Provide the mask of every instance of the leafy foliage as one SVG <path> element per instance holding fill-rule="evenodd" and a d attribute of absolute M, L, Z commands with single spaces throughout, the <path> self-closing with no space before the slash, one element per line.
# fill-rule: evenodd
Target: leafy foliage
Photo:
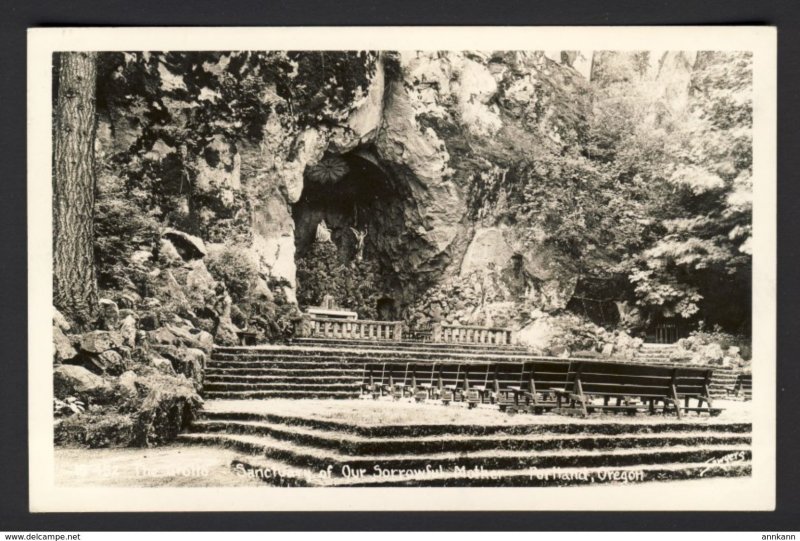
<path fill-rule="evenodd" d="M 132 268 L 130 261 L 133 253 L 138 250 L 151 250 L 157 243 L 159 236 L 159 223 L 153 216 L 148 214 L 136 203 L 135 199 L 128 197 L 117 177 L 106 177 L 98 181 L 100 190 L 96 199 L 94 220 L 95 232 L 94 248 L 97 270 L 98 284 L 101 289 L 123 289 L 132 285 L 128 280 L 138 281 L 141 269 Z"/>
<path fill-rule="evenodd" d="M 682 108 L 671 103 L 668 95 L 653 97 L 658 85 L 645 78 L 623 78 L 597 88 L 590 140 L 585 154 L 616 182 L 617 193 L 608 201 L 622 201 L 633 221 L 610 221 L 611 230 L 627 241 L 627 248 L 618 252 L 609 270 L 611 275 L 626 274 L 631 297 L 640 307 L 664 317 L 701 318 L 721 324 L 737 332 L 748 332 L 751 216 L 750 196 L 752 161 L 751 138 L 752 116 L 751 57 L 742 53 L 699 53 L 691 74 L 688 105 Z M 616 226 L 639 225 L 625 231 Z"/>
<path fill-rule="evenodd" d="M 56 417 L 75 414 L 79 414 L 84 412 L 86 408 L 86 404 L 82 401 L 73 396 L 63 398 L 65 399 L 63 400 L 56 398 L 53 399 L 54 403 L 54 414 Z"/>
<path fill-rule="evenodd" d="M 380 288 L 376 286 L 380 281 L 378 264 L 370 260 L 354 261 L 348 264 L 341 261 L 336 246 L 330 242 L 314 242 L 304 257 L 298 261 L 297 276 L 299 296 L 298 301 L 301 306 L 319 306 L 326 295 L 331 295 L 338 306 L 355 311 L 363 318 L 377 318 L 377 302 L 380 296 Z"/>
<path fill-rule="evenodd" d="M 228 246 L 222 250 L 209 256 L 206 263 L 209 271 L 215 279 L 224 283 L 234 302 L 241 302 L 246 300 L 254 282 L 258 276 L 258 270 L 255 263 L 247 252 L 240 248 Z"/>

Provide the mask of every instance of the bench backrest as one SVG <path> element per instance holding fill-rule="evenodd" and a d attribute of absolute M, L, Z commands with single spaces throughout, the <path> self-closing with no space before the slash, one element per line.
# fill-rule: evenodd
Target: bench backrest
<path fill-rule="evenodd" d="M 365 383 L 372 383 L 379 386 L 384 385 L 410 383 L 413 375 L 412 366 L 413 363 L 395 362 L 378 363 L 367 363 L 364 371 Z"/>
<path fill-rule="evenodd" d="M 620 396 L 661 397 L 672 396 L 672 386 L 675 386 L 676 394 L 680 397 L 690 396 L 695 397 L 706 396 L 712 373 L 711 369 L 700 367 L 684 367 L 640 365 L 598 361 L 571 361 L 569 368 L 566 390 L 573 393 L 578 391 L 577 384 L 579 379 L 584 394 Z"/>
<path fill-rule="evenodd" d="M 734 389 L 735 392 L 740 392 L 744 394 L 748 398 L 752 396 L 752 374 L 744 373 L 738 375 L 736 381 Z"/>

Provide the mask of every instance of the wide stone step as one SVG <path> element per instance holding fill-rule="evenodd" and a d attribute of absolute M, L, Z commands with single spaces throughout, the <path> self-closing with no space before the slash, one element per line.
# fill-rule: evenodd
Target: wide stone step
<path fill-rule="evenodd" d="M 312 394 L 319 392 L 328 392 L 347 391 L 351 393 L 358 393 L 362 385 L 360 381 L 346 383 L 318 381 L 313 382 L 297 381 L 273 381 L 269 382 L 246 383 L 242 382 L 214 382 L 208 383 L 204 386 L 204 390 L 208 393 L 224 391 L 244 392 L 249 391 L 269 391 L 273 390 L 280 391 L 305 391 Z"/>
<path fill-rule="evenodd" d="M 614 467 L 608 467 L 502 470 L 451 470 L 429 468 L 399 472 L 386 471 L 379 468 L 364 472 L 354 472 L 348 469 L 348 476 L 342 475 L 329 478 L 318 471 L 295 467 L 282 461 L 249 455 L 235 459 L 231 465 L 236 474 L 261 480 L 267 485 L 289 487 L 391 487 L 414 486 L 445 487 L 546 487 L 612 484 L 631 484 L 647 482 L 747 476 L 751 474 L 751 463 L 747 461 L 720 464 L 692 463 Z"/>
<path fill-rule="evenodd" d="M 226 374 L 222 375 L 210 375 L 205 378 L 206 385 L 211 384 L 229 383 L 264 384 L 286 382 L 316 384 L 335 383 L 343 383 L 361 385 L 364 379 L 359 375 L 309 375 L 301 376 L 281 374 L 253 375 L 241 375 Z"/>
<path fill-rule="evenodd" d="M 468 470 L 455 472 L 418 470 L 409 474 L 394 474 L 390 471 L 383 470 L 373 471 L 369 477 L 334 478 L 326 484 L 333 486 L 367 487 L 414 486 L 441 487 L 532 487 L 571 486 L 606 484 L 629 484 L 646 482 L 706 478 L 747 476 L 751 474 L 751 463 L 747 461 L 733 464 L 715 465 L 710 466 L 705 463 L 675 464 L 619 467 L 533 469 L 516 471 L 512 470 Z"/>
<path fill-rule="evenodd" d="M 180 442 L 218 445 L 287 462 L 295 466 L 321 470 L 332 466 L 335 472 L 345 465 L 351 468 L 372 470 L 376 466 L 389 469 L 440 467 L 447 469 L 462 468 L 478 468 L 511 470 L 529 468 L 612 467 L 651 464 L 694 463 L 725 459 L 722 457 L 737 456 L 744 460 L 750 460 L 750 447 L 745 445 L 701 445 L 631 449 L 591 450 L 521 451 L 501 450 L 479 451 L 468 453 L 433 453 L 422 455 L 385 454 L 366 457 L 307 447 L 265 436 L 230 434 L 189 433 L 178 436 Z"/>
<path fill-rule="evenodd" d="M 600 435 L 655 434 L 673 432 L 744 435 L 750 435 L 751 423 L 721 422 L 706 417 L 691 421 L 679 421 L 674 418 L 643 418 L 626 421 L 614 420 L 591 420 L 574 419 L 569 422 L 536 421 L 536 417 L 519 417 L 517 422 L 505 422 L 501 424 L 456 424 L 444 422 L 437 424 L 396 424 L 360 425 L 332 420 L 309 417 L 235 411 L 223 411 L 205 410 L 200 412 L 200 419 L 221 422 L 253 421 L 356 435 L 368 438 L 408 438 L 462 436 L 491 436 L 499 439 L 512 436 L 529 435 Z M 447 419 L 448 409 L 442 406 L 442 417 Z"/>
<path fill-rule="evenodd" d="M 223 377 L 230 375 L 242 377 L 255 376 L 298 377 L 329 377 L 344 376 L 361 378 L 364 373 L 364 368 L 359 366 L 343 368 L 321 368 L 317 366 L 311 369 L 263 368 L 265 369 L 246 367 L 248 368 L 208 368 L 205 372 L 206 376 Z"/>
<path fill-rule="evenodd" d="M 291 399 L 351 399 L 358 398 L 359 393 L 350 391 L 339 391 L 321 390 L 312 392 L 305 390 L 260 390 L 256 391 L 210 391 L 202 393 L 206 399 L 225 399 L 236 400 L 243 399 L 247 400 L 252 399 L 270 399 L 274 398 Z"/>
<path fill-rule="evenodd" d="M 288 357 L 353 359 L 366 357 L 371 358 L 378 358 L 445 359 L 450 358 L 463 360 L 476 359 L 498 360 L 503 359 L 542 359 L 547 357 L 539 356 L 524 352 L 518 353 L 513 353 L 490 350 L 478 352 L 440 351 L 422 351 L 391 349 L 357 348 L 341 348 L 337 349 L 323 348 L 274 346 L 267 348 L 255 348 L 235 352 L 215 349 L 212 355 L 212 359 L 227 360 L 237 358 L 260 359 L 290 358 Z M 551 357 L 552 359 L 563 360 L 559 358 Z"/>
<path fill-rule="evenodd" d="M 324 369 L 335 370 L 353 370 L 364 371 L 365 360 L 352 363 L 316 361 L 315 360 L 305 361 L 285 361 L 275 360 L 271 361 L 267 360 L 248 361 L 235 360 L 222 362 L 217 360 L 208 362 L 207 369 L 210 370 L 251 369 L 270 370 L 274 369 L 295 370 L 320 370 Z"/>
<path fill-rule="evenodd" d="M 416 454 L 450 452 L 464 452 L 488 450 L 528 450 L 537 451 L 561 449 L 578 449 L 589 450 L 618 448 L 636 448 L 701 445 L 740 445 L 749 444 L 752 438 L 747 434 L 722 434 L 710 432 L 666 432 L 654 434 L 615 434 L 575 435 L 541 434 L 507 435 L 499 439 L 497 434 L 489 435 L 463 435 L 375 438 L 365 437 L 338 431 L 333 431 L 256 421 L 225 421 L 201 420 L 194 423 L 191 428 L 192 433 L 219 433 L 260 435 L 293 442 L 304 446 L 331 449 L 347 454 L 366 455 L 397 453 Z"/>
<path fill-rule="evenodd" d="M 307 338 L 309 339 L 295 339 L 291 341 L 291 345 L 306 346 L 322 346 L 332 348 L 343 348 L 362 347 L 396 349 L 407 349 L 421 351 L 453 350 L 470 351 L 480 351 L 489 350 L 515 352 L 525 352 L 530 351 L 525 346 L 517 345 L 481 343 L 435 342 L 395 341 L 382 341 L 362 339 L 344 340 Z"/>
<path fill-rule="evenodd" d="M 505 362 L 514 363 L 547 360 L 558 362 L 568 362 L 567 359 L 526 354 L 522 355 L 512 355 L 500 353 L 471 353 L 431 352 L 360 350 L 334 350 L 328 349 L 275 346 L 268 348 L 251 348 L 238 353 L 227 353 L 215 350 L 208 366 L 221 366 L 227 363 L 262 362 L 275 363 L 275 367 L 281 363 L 338 363 L 342 365 L 368 362 L 375 363 L 389 362 L 398 363 L 402 362 L 413 363 L 470 363 Z M 688 366 L 684 363 L 678 363 L 667 360 L 656 360 L 642 359 L 638 361 L 626 361 L 611 358 L 607 361 L 632 363 L 643 362 L 649 364 Z"/>

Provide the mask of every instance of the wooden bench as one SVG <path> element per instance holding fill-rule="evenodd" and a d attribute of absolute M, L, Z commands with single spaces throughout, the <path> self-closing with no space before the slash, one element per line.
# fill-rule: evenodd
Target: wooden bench
<path fill-rule="evenodd" d="M 733 391 L 734 396 L 741 397 L 745 400 L 752 400 L 752 373 L 742 373 L 737 376 Z"/>
<path fill-rule="evenodd" d="M 495 403 L 497 395 L 497 371 L 498 365 L 495 363 L 472 363 L 463 365 L 464 379 L 464 400 L 468 403 L 468 407 L 471 409 L 482 403 Z"/>
<path fill-rule="evenodd" d="M 594 411 L 635 413 L 644 410 L 654 413 L 675 413 L 680 420 L 684 412 L 692 411 L 717 415 L 723 410 L 712 407 L 708 388 L 713 370 L 702 367 L 686 367 L 639 365 L 612 362 L 571 360 L 566 385 L 562 388 L 554 389 L 557 401 L 556 408 L 561 413 L 580 413 L 585 416 Z M 697 400 L 697 406 L 690 408 L 690 399 Z M 602 399 L 602 405 L 593 401 L 598 398 Z M 612 398 L 617 404 L 609 404 Z"/>
<path fill-rule="evenodd" d="M 440 392 L 439 379 L 437 373 L 437 363 L 413 363 L 412 368 L 412 393 L 416 402 L 423 402 L 429 399 L 438 397 Z"/>
<path fill-rule="evenodd" d="M 540 413 L 556 408 L 557 404 L 555 389 L 562 389 L 567 381 L 569 369 L 569 362 L 561 360 L 542 360 L 519 363 L 504 363 L 497 366 L 497 383 L 498 395 L 497 400 L 501 411 Z"/>
<path fill-rule="evenodd" d="M 466 375 L 462 364 L 458 363 L 441 363 L 437 369 L 437 377 L 438 397 L 445 406 L 452 402 L 459 402 L 464 400 L 465 384 L 465 379 Z"/>
<path fill-rule="evenodd" d="M 375 400 L 382 396 L 389 395 L 396 399 L 412 395 L 415 386 L 412 362 L 386 362 L 384 363 L 370 363 L 365 368 L 365 380 L 363 390 L 366 394 L 370 394 Z"/>

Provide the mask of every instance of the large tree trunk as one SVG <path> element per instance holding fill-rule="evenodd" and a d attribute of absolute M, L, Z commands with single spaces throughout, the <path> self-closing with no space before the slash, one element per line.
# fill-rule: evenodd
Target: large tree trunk
<path fill-rule="evenodd" d="M 93 219 L 95 180 L 95 159 L 94 152 L 95 124 L 96 53 L 70 52 L 60 54 L 57 97 L 54 114 L 53 202 L 54 304 L 60 311 L 83 326 L 93 321 L 97 305 L 97 288 L 95 275 L 93 246 L 94 234 Z"/>

